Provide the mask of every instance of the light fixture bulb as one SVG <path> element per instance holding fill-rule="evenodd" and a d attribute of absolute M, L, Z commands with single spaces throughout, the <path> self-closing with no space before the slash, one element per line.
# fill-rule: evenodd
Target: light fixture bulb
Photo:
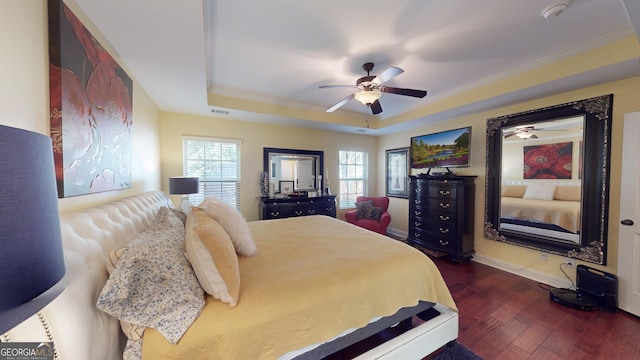
<path fill-rule="evenodd" d="M 515 135 L 522 139 L 528 139 L 532 137 L 533 133 L 532 133 L 528 131 L 521 131 L 523 132 L 519 132 Z"/>
<path fill-rule="evenodd" d="M 373 103 L 381 97 L 381 91 L 379 90 L 363 90 L 355 95 L 355 99 L 365 105 L 369 105 Z"/>

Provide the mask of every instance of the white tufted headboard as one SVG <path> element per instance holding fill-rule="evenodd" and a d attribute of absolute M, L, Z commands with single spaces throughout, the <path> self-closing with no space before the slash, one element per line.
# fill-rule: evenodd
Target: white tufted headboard
<path fill-rule="evenodd" d="M 49 336 L 53 337 L 59 358 L 65 360 L 121 359 L 125 341 L 117 320 L 95 308 L 98 296 L 107 278 L 106 261 L 106 254 L 113 249 L 120 247 L 132 240 L 148 226 L 161 206 L 174 207 L 167 195 L 159 191 L 154 191 L 126 198 L 81 211 L 61 215 L 61 225 L 66 271 L 65 277 L 66 287 L 62 294 L 41 311 L 44 317 L 34 316 L 10 331 L 4 336 L 3 341 L 26 342 L 49 341 Z M 46 321 L 51 334 L 45 333 L 42 321 Z"/>

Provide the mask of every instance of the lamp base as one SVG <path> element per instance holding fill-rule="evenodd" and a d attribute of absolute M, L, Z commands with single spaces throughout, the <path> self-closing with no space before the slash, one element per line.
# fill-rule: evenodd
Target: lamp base
<path fill-rule="evenodd" d="M 191 211 L 191 209 L 192 205 L 187 195 L 183 195 L 181 198 L 181 201 L 179 205 L 178 204 L 178 209 L 186 213 L 192 212 Z"/>

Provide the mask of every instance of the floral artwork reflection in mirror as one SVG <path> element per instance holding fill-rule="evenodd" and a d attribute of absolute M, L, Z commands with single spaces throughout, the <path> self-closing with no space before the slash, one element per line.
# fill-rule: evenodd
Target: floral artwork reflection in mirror
<path fill-rule="evenodd" d="M 49 30 L 50 121 L 59 198 L 131 187 L 131 137 L 132 115 L 132 80 L 61 0 L 48 0 Z"/>
<path fill-rule="evenodd" d="M 409 147 L 397 149 L 386 150 L 386 196 L 404 198 L 408 198 L 408 180 L 409 158 Z"/>
<path fill-rule="evenodd" d="M 523 147 L 524 155 L 524 179 L 571 179 L 572 169 L 572 152 L 573 144 L 569 142 L 550 144 L 526 146 Z"/>

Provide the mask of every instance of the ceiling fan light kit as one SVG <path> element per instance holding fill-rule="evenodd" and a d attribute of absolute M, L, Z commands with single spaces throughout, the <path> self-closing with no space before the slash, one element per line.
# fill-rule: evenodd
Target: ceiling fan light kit
<path fill-rule="evenodd" d="M 382 93 L 380 90 L 364 90 L 355 94 L 355 99 L 362 103 L 364 105 L 370 105 L 381 97 Z"/>

